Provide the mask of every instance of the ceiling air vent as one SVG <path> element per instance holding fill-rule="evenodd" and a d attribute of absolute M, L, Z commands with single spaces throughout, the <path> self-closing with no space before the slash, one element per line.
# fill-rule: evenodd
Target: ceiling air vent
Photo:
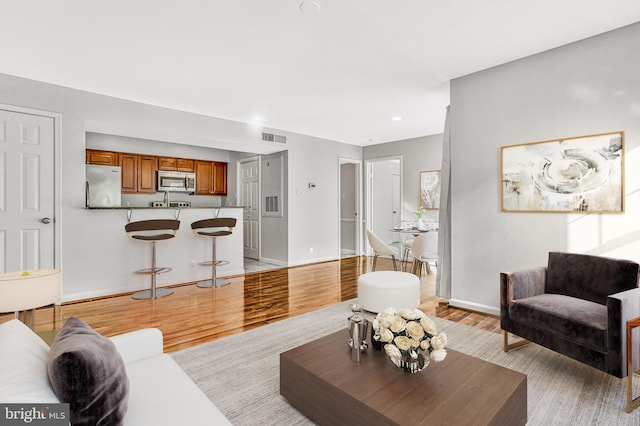
<path fill-rule="evenodd" d="M 287 140 L 286 136 L 272 133 L 262 132 L 262 141 L 278 143 L 282 144 L 286 144 L 286 140 Z"/>

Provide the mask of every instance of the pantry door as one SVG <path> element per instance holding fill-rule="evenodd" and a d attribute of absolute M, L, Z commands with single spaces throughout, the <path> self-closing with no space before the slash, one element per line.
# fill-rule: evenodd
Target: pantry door
<path fill-rule="evenodd" d="M 244 249 L 244 257 L 259 260 L 260 234 L 260 188 L 259 159 L 252 159 L 249 161 L 244 161 L 240 163 L 240 193 L 239 197 L 241 206 L 244 206 L 243 223 Z"/>
<path fill-rule="evenodd" d="M 54 177 L 55 121 L 54 117 L 17 111 L 0 106 L 0 272 L 11 272 L 23 270 L 54 268 L 55 263 L 54 200 L 55 181 Z"/>

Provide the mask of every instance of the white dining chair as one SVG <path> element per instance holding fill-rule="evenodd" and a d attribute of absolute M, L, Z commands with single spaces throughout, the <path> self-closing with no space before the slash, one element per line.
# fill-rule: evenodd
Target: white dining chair
<path fill-rule="evenodd" d="M 397 253 L 394 247 L 387 245 L 383 240 L 370 230 L 367 230 L 367 237 L 368 241 L 374 252 L 374 257 L 372 267 L 372 271 L 375 271 L 378 256 L 391 256 L 393 264 L 394 271 L 397 271 L 396 259 L 395 256 Z"/>
<path fill-rule="evenodd" d="M 413 234 L 405 232 L 399 232 L 399 240 L 401 247 L 402 251 L 401 258 L 401 265 L 403 270 L 405 270 L 405 266 L 408 261 L 409 257 L 415 238 Z"/>
<path fill-rule="evenodd" d="M 412 272 L 416 273 L 420 276 L 424 267 L 428 273 L 432 272 L 431 271 L 429 263 L 433 262 L 437 268 L 438 252 L 438 231 L 428 231 L 430 232 L 423 233 L 416 237 L 413 243 L 412 250 L 411 250 L 414 260 Z"/>

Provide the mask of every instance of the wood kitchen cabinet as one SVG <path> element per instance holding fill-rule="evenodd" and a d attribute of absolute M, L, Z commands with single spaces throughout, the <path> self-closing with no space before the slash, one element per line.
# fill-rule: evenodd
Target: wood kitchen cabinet
<path fill-rule="evenodd" d="M 158 170 L 176 171 L 187 172 L 194 172 L 194 160 L 192 159 L 175 158 L 165 157 L 158 157 Z"/>
<path fill-rule="evenodd" d="M 156 187 L 157 157 L 144 155 L 121 153 L 119 156 L 120 159 L 119 164 L 121 168 L 122 178 L 122 193 L 156 193 Z"/>
<path fill-rule="evenodd" d="M 223 162 L 207 161 L 195 160 L 196 186 L 196 195 L 227 195 L 227 163 Z"/>
<path fill-rule="evenodd" d="M 109 151 L 86 149 L 86 164 L 92 164 L 114 166 L 119 166 L 119 158 L 117 152 Z"/>

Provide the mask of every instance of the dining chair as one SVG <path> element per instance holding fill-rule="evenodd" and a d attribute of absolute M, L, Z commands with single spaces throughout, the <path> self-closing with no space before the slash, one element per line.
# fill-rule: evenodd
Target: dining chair
<path fill-rule="evenodd" d="M 420 276 L 424 267 L 428 273 L 432 272 L 431 271 L 429 263 L 434 262 L 437 268 L 438 252 L 438 231 L 428 231 L 430 232 L 423 233 L 416 237 L 413 243 L 411 251 L 414 259 L 412 272 L 416 273 Z"/>
<path fill-rule="evenodd" d="M 372 267 L 372 271 L 375 271 L 378 256 L 391 256 L 393 264 L 394 271 L 397 271 L 396 259 L 395 256 L 397 253 L 394 247 L 387 245 L 381 238 L 371 231 L 367 229 L 367 237 L 368 241 L 374 252 L 374 257 Z"/>
<path fill-rule="evenodd" d="M 405 266 L 408 261 L 409 257 L 415 238 L 413 234 L 405 232 L 399 232 L 399 241 L 402 249 L 401 262 L 402 270 L 405 271 Z"/>

